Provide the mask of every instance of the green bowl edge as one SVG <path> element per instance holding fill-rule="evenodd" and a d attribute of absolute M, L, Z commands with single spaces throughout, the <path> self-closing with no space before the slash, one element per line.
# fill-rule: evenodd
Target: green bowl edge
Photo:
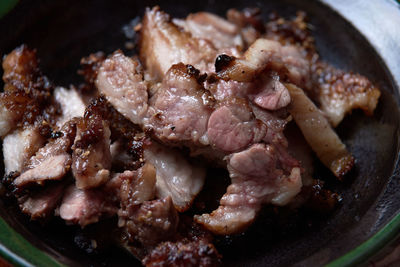
<path fill-rule="evenodd" d="M 65 266 L 53 258 L 32 245 L 22 236 L 15 231 L 0 217 L 0 255 L 13 264 L 17 266 L 56 266 L 63 267 Z M 349 252 L 328 264 L 325 267 L 336 267 L 355 266 L 361 264 L 370 258 L 391 241 L 400 233 L 400 214 L 397 214 L 393 219 L 378 232 L 369 239 Z M 18 2 L 18 0 L 0 0 L 0 18 L 9 12 Z"/>

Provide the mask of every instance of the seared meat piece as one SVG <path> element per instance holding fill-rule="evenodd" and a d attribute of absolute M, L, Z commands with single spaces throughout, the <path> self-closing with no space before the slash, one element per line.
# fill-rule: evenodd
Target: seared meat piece
<path fill-rule="evenodd" d="M 203 267 L 220 266 L 220 256 L 214 246 L 210 243 L 203 239 L 193 240 L 184 240 L 174 242 L 162 242 L 146 256 L 142 262 L 146 267 L 167 266 L 189 266 L 195 267 L 199 266 Z"/>
<path fill-rule="evenodd" d="M 293 100 L 289 108 L 289 110 L 298 126 L 301 130 L 305 138 L 322 163 L 332 171 L 334 175 L 340 179 L 354 166 L 354 159 L 351 154 L 347 151 L 346 147 L 332 128 L 323 114 L 305 94 L 301 89 L 291 84 L 286 84 L 286 86 L 289 90 Z"/>
<path fill-rule="evenodd" d="M 223 18 L 213 14 L 206 12 L 199 12 L 197 13 L 191 14 L 184 20 L 177 19 L 173 19 L 173 23 L 183 28 L 187 32 L 191 33 L 192 37 L 206 40 L 212 43 L 214 47 L 220 51 L 224 49 L 237 49 L 241 50 L 244 46 L 243 40 L 238 27 L 234 24 L 228 21 Z"/>
<path fill-rule="evenodd" d="M 149 102 L 150 105 L 148 114 L 149 118 L 145 120 L 144 129 L 151 129 L 158 139 L 165 143 L 177 143 L 181 145 L 184 143 L 201 146 L 208 145 L 207 130 L 207 123 L 213 108 L 213 99 L 200 83 L 202 78 L 199 74 L 199 71 L 192 66 L 179 63 L 171 67 L 165 76 L 161 85 Z"/>
<path fill-rule="evenodd" d="M 283 46 L 278 42 L 265 39 L 257 39 L 248 49 L 245 53 L 242 59 L 224 56 L 218 56 L 216 63 L 216 70 L 219 77 L 227 80 L 231 79 L 236 81 L 245 82 L 253 81 L 262 73 L 269 70 L 275 71 L 280 75 L 282 79 L 287 79 L 291 82 L 299 86 L 306 87 L 310 82 L 310 63 L 300 52 L 295 46 Z M 223 59 L 223 61 L 218 61 Z"/>
<path fill-rule="evenodd" d="M 147 9 L 142 22 L 142 26 L 140 34 L 140 58 L 150 75 L 156 80 L 161 80 L 164 75 L 173 64 L 182 63 L 192 65 L 203 72 L 207 72 L 213 68 L 213 64 L 217 51 L 210 42 L 202 39 L 192 38 L 191 34 L 180 29 L 176 25 L 170 21 L 170 16 L 161 11 L 159 7 L 155 7 L 152 9 Z"/>
<path fill-rule="evenodd" d="M 57 87 L 54 91 L 54 97 L 61 107 L 62 113 L 61 117 L 57 118 L 56 124 L 60 128 L 68 121 L 75 117 L 83 117 L 85 109 L 85 105 L 81 97 L 78 93 L 75 88 L 68 89 L 61 87 Z"/>
<path fill-rule="evenodd" d="M 125 56 L 120 51 L 116 51 L 111 57 L 104 61 L 100 69 L 97 77 L 96 84 L 100 92 L 105 95 L 108 101 L 123 115 L 134 123 L 136 124 L 140 124 L 147 111 L 148 96 L 146 83 L 143 81 L 143 77 L 137 70 L 139 63 Z"/>
<path fill-rule="evenodd" d="M 85 189 L 97 187 L 109 180 L 110 176 L 111 161 L 110 142 L 110 130 L 106 122 L 98 115 L 91 115 L 85 114 L 85 117 L 77 123 L 77 132 L 73 147 L 72 162 L 72 172 L 76 182 L 76 187 L 79 189 Z"/>
<path fill-rule="evenodd" d="M 31 195 L 26 195 L 19 199 L 20 204 L 19 205 L 22 211 L 30 216 L 32 220 L 48 218 L 53 213 L 55 209 L 58 205 L 63 195 L 63 191 L 65 187 L 65 183 L 59 183 L 50 185 L 43 188 L 38 192 Z"/>
<path fill-rule="evenodd" d="M 63 178 L 70 168 L 71 162 L 70 150 L 76 134 L 76 124 L 73 120 L 66 123 L 58 134 L 58 138 L 52 140 L 43 147 L 39 149 L 37 153 L 28 161 L 27 165 L 23 170 L 20 176 L 13 181 L 14 186 L 18 189 L 21 189 L 26 186 L 35 183 L 42 184 L 47 180 L 58 180 Z"/>
<path fill-rule="evenodd" d="M 364 76 L 350 72 L 345 72 L 327 64 L 322 62 L 318 62 L 313 67 L 314 80 L 315 86 L 311 92 L 312 97 L 315 98 L 320 105 L 321 110 L 324 112 L 332 126 L 335 127 L 340 123 L 346 114 L 357 108 L 361 109 L 368 115 L 372 115 L 377 105 L 380 94 L 379 89 L 375 86 Z"/>
<path fill-rule="evenodd" d="M 164 199 L 159 199 L 151 201 L 147 201 L 138 206 L 128 208 L 128 212 L 125 221 L 124 228 L 126 235 L 128 245 L 139 242 L 145 253 L 149 251 L 162 241 L 170 239 L 175 236 L 179 220 L 178 214 L 173 205 L 171 197 L 168 197 Z"/>
<path fill-rule="evenodd" d="M 96 53 L 91 54 L 87 57 L 82 58 L 80 62 L 81 66 L 82 69 L 78 70 L 78 74 L 83 76 L 84 80 L 85 80 L 85 84 L 82 85 L 78 88 L 82 91 L 90 91 L 94 89 L 95 89 L 95 80 L 97 79 L 98 71 L 102 63 L 106 58 L 106 55 L 102 52 L 101 51 Z"/>
<path fill-rule="evenodd" d="M 116 214 L 118 210 L 118 206 L 111 200 L 112 196 L 107 196 L 111 193 L 97 189 L 90 189 L 86 190 L 78 189 L 75 185 L 71 185 L 66 190 L 62 202 L 58 212 L 60 217 L 70 224 L 79 224 L 82 228 L 88 225 L 99 221 L 102 216 L 111 216 Z"/>
<path fill-rule="evenodd" d="M 295 160 L 291 160 L 297 165 L 283 166 L 285 162 L 280 161 L 279 149 L 273 146 L 262 144 L 255 144 L 248 149 L 231 155 L 228 161 L 228 168 L 232 182 L 227 191 L 220 201 L 220 206 L 210 214 L 196 215 L 195 220 L 206 227 L 207 229 L 216 234 L 225 235 L 241 232 L 252 223 L 263 204 L 272 202 L 279 205 L 284 205 L 289 202 L 292 197 L 299 193 L 302 186 L 299 165 Z"/>
<path fill-rule="evenodd" d="M 21 172 L 21 171 L 31 157 L 44 145 L 46 141 L 44 137 L 40 133 L 40 126 L 28 126 L 24 129 L 17 129 L 12 132 L 5 137 L 3 141 L 3 154 L 5 169 L 5 173 L 8 173 L 12 171 L 16 171 Z"/>
<path fill-rule="evenodd" d="M 266 133 L 266 126 L 260 121 L 255 119 L 248 104 L 248 102 L 243 99 L 230 99 L 229 101 L 221 102 L 214 112 L 212 113 L 208 122 L 208 128 L 207 132 L 210 144 L 213 148 L 229 153 L 242 150 L 254 143 L 260 142 L 264 137 Z"/>
<path fill-rule="evenodd" d="M 188 209 L 196 196 L 201 190 L 204 184 L 206 173 L 205 168 L 198 165 L 189 163 L 179 151 L 154 143 L 144 151 L 145 160 L 153 165 L 156 169 L 157 178 L 156 189 L 157 196 L 160 198 L 166 198 L 167 196 L 171 196 L 174 206 L 178 211 L 182 212 Z"/>

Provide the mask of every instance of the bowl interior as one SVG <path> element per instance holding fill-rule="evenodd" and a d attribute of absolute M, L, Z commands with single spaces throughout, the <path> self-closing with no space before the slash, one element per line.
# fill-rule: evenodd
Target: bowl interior
<path fill-rule="evenodd" d="M 159 3 L 155 1 L 101 0 L 79 1 L 44 1 L 40 6 L 34 1 L 23 1 L 0 22 L 0 54 L 4 55 L 20 44 L 25 43 L 37 49 L 43 72 L 58 85 L 80 84 L 81 80 L 76 73 L 81 57 L 100 50 L 109 53 L 123 48 L 127 40 L 122 27 L 143 14 L 146 6 L 158 5 L 173 16 L 183 17 L 189 13 L 204 10 L 223 15 L 230 7 L 241 8 L 255 6 L 260 7 L 266 20 L 272 10 L 286 17 L 294 16 L 297 10 L 307 11 L 321 58 L 345 70 L 352 70 L 366 76 L 382 89 L 382 95 L 374 116 L 366 117 L 358 111 L 347 117 L 338 128 L 339 134 L 357 160 L 355 168 L 343 183 L 336 182 L 324 168 L 319 166 L 315 176 L 327 181 L 330 187 L 341 193 L 343 200 L 341 207 L 329 215 L 321 217 L 306 213 L 284 213 L 275 216 L 268 208 L 246 234 L 229 238 L 218 238 L 217 244 L 227 266 L 274 266 L 298 263 L 307 266 L 324 264 L 350 250 L 377 231 L 400 207 L 400 200 L 393 197 L 395 192 L 400 188 L 399 177 L 393 174 L 396 168 L 399 134 L 398 92 L 384 63 L 365 38 L 347 21 L 319 1 L 272 0 L 268 1 L 163 1 Z M 65 263 L 76 265 L 109 266 L 132 266 L 132 262 L 139 264 L 132 256 L 117 248 L 110 248 L 100 253 L 88 254 L 74 244 L 81 229 L 74 227 L 65 227 L 63 222 L 56 219 L 44 227 L 20 214 L 17 208 L 6 201 L 0 201 L 0 215 L 16 230 L 37 246 Z"/>

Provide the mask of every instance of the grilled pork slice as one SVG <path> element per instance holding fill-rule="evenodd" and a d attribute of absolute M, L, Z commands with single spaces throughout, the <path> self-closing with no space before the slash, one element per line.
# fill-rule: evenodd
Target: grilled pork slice
<path fill-rule="evenodd" d="M 71 159 L 70 152 L 76 133 L 76 124 L 73 120 L 64 124 L 60 132 L 58 132 L 58 138 L 50 140 L 44 147 L 40 148 L 36 154 L 29 160 L 26 167 L 22 170 L 21 175 L 14 180 L 13 184 L 18 190 L 32 184 L 42 184 L 48 180 L 58 180 L 63 178 L 70 168 L 71 164 Z"/>
<path fill-rule="evenodd" d="M 32 220 L 42 219 L 47 218 L 53 214 L 56 208 L 60 202 L 62 198 L 65 187 L 65 183 L 58 183 L 52 185 L 46 186 L 36 193 L 24 196 L 19 199 L 20 204 L 19 205 L 23 213 L 24 213 L 30 216 Z"/>
<path fill-rule="evenodd" d="M 56 102 L 60 105 L 62 113 L 58 119 L 57 117 L 56 125 L 60 128 L 68 121 L 75 117 L 83 117 L 85 109 L 85 105 L 81 97 L 75 88 L 68 89 L 61 87 L 57 87 L 54 91 L 54 98 Z"/>
<path fill-rule="evenodd" d="M 203 187 L 205 181 L 206 169 L 198 165 L 189 163 L 179 151 L 154 143 L 150 147 L 144 150 L 145 160 L 155 166 L 157 179 L 156 186 L 156 193 L 158 198 L 165 198 L 170 195 L 175 208 L 179 211 L 182 212 L 189 208 L 197 195 Z"/>
<path fill-rule="evenodd" d="M 262 204 L 269 203 L 284 205 L 288 203 L 295 195 L 299 193 L 302 185 L 299 166 L 295 160 L 296 165 L 286 166 L 286 170 L 282 169 L 283 162 L 280 159 L 280 151 L 273 146 L 262 144 L 255 144 L 246 150 L 230 155 L 228 162 L 228 169 L 232 182 L 227 191 L 221 199 L 219 207 L 210 214 L 196 215 L 195 220 L 204 226 L 213 233 L 223 235 L 238 233 L 247 228 L 254 220 L 258 212 L 261 208 Z"/>
<path fill-rule="evenodd" d="M 72 159 L 72 173 L 75 179 L 77 189 L 85 189 L 97 187 L 109 180 L 110 176 L 111 161 L 110 142 L 110 135 L 111 135 L 109 127 L 105 121 L 103 121 L 101 117 L 96 115 L 90 115 L 86 116 L 77 123 L 77 132 L 72 149 L 73 150 Z"/>
<path fill-rule="evenodd" d="M 201 39 L 193 38 L 191 34 L 182 30 L 172 22 L 169 15 L 161 11 L 159 7 L 155 7 L 152 9 L 147 9 L 142 22 L 142 26 L 140 34 L 140 58 L 149 74 L 156 80 L 161 80 L 172 65 L 179 63 L 190 64 L 204 72 L 208 72 L 212 70 L 217 51 L 209 41 Z"/>
<path fill-rule="evenodd" d="M 12 171 L 16 171 L 20 172 L 25 166 L 29 159 L 44 145 L 46 141 L 44 137 L 40 133 L 40 127 L 35 125 L 31 126 L 28 126 L 24 129 L 17 129 L 12 132 L 5 137 L 3 141 L 3 154 L 5 169 L 5 173 L 8 173 Z"/>
<path fill-rule="evenodd" d="M 322 163 L 332 171 L 334 175 L 340 179 L 354 166 L 354 159 L 351 154 L 347 151 L 346 147 L 332 128 L 328 121 L 323 114 L 305 94 L 300 88 L 292 84 L 286 84 L 287 89 L 288 88 L 292 98 L 292 102 L 289 109 L 296 123 L 299 127 L 308 143 L 321 161 Z"/>
<path fill-rule="evenodd" d="M 355 109 L 361 109 L 368 115 L 372 115 L 377 105 L 381 93 L 378 88 L 371 83 L 367 78 L 361 75 L 349 72 L 345 72 L 327 64 L 322 62 L 319 62 L 314 66 L 313 77 L 315 85 L 311 93 L 312 95 L 319 104 L 320 109 L 324 112 L 332 126 L 335 127 L 341 122 L 345 115 Z"/>

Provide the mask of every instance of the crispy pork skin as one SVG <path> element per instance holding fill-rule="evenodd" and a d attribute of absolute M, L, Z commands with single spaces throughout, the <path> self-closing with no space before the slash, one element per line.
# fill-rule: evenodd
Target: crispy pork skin
<path fill-rule="evenodd" d="M 289 110 L 298 126 L 301 130 L 306 140 L 323 164 L 330 169 L 335 176 L 341 179 L 354 165 L 354 159 L 351 154 L 347 151 L 346 147 L 332 128 L 325 116 L 305 94 L 300 88 L 292 84 L 286 84 L 287 88 L 288 88 L 293 100 L 289 108 Z"/>

